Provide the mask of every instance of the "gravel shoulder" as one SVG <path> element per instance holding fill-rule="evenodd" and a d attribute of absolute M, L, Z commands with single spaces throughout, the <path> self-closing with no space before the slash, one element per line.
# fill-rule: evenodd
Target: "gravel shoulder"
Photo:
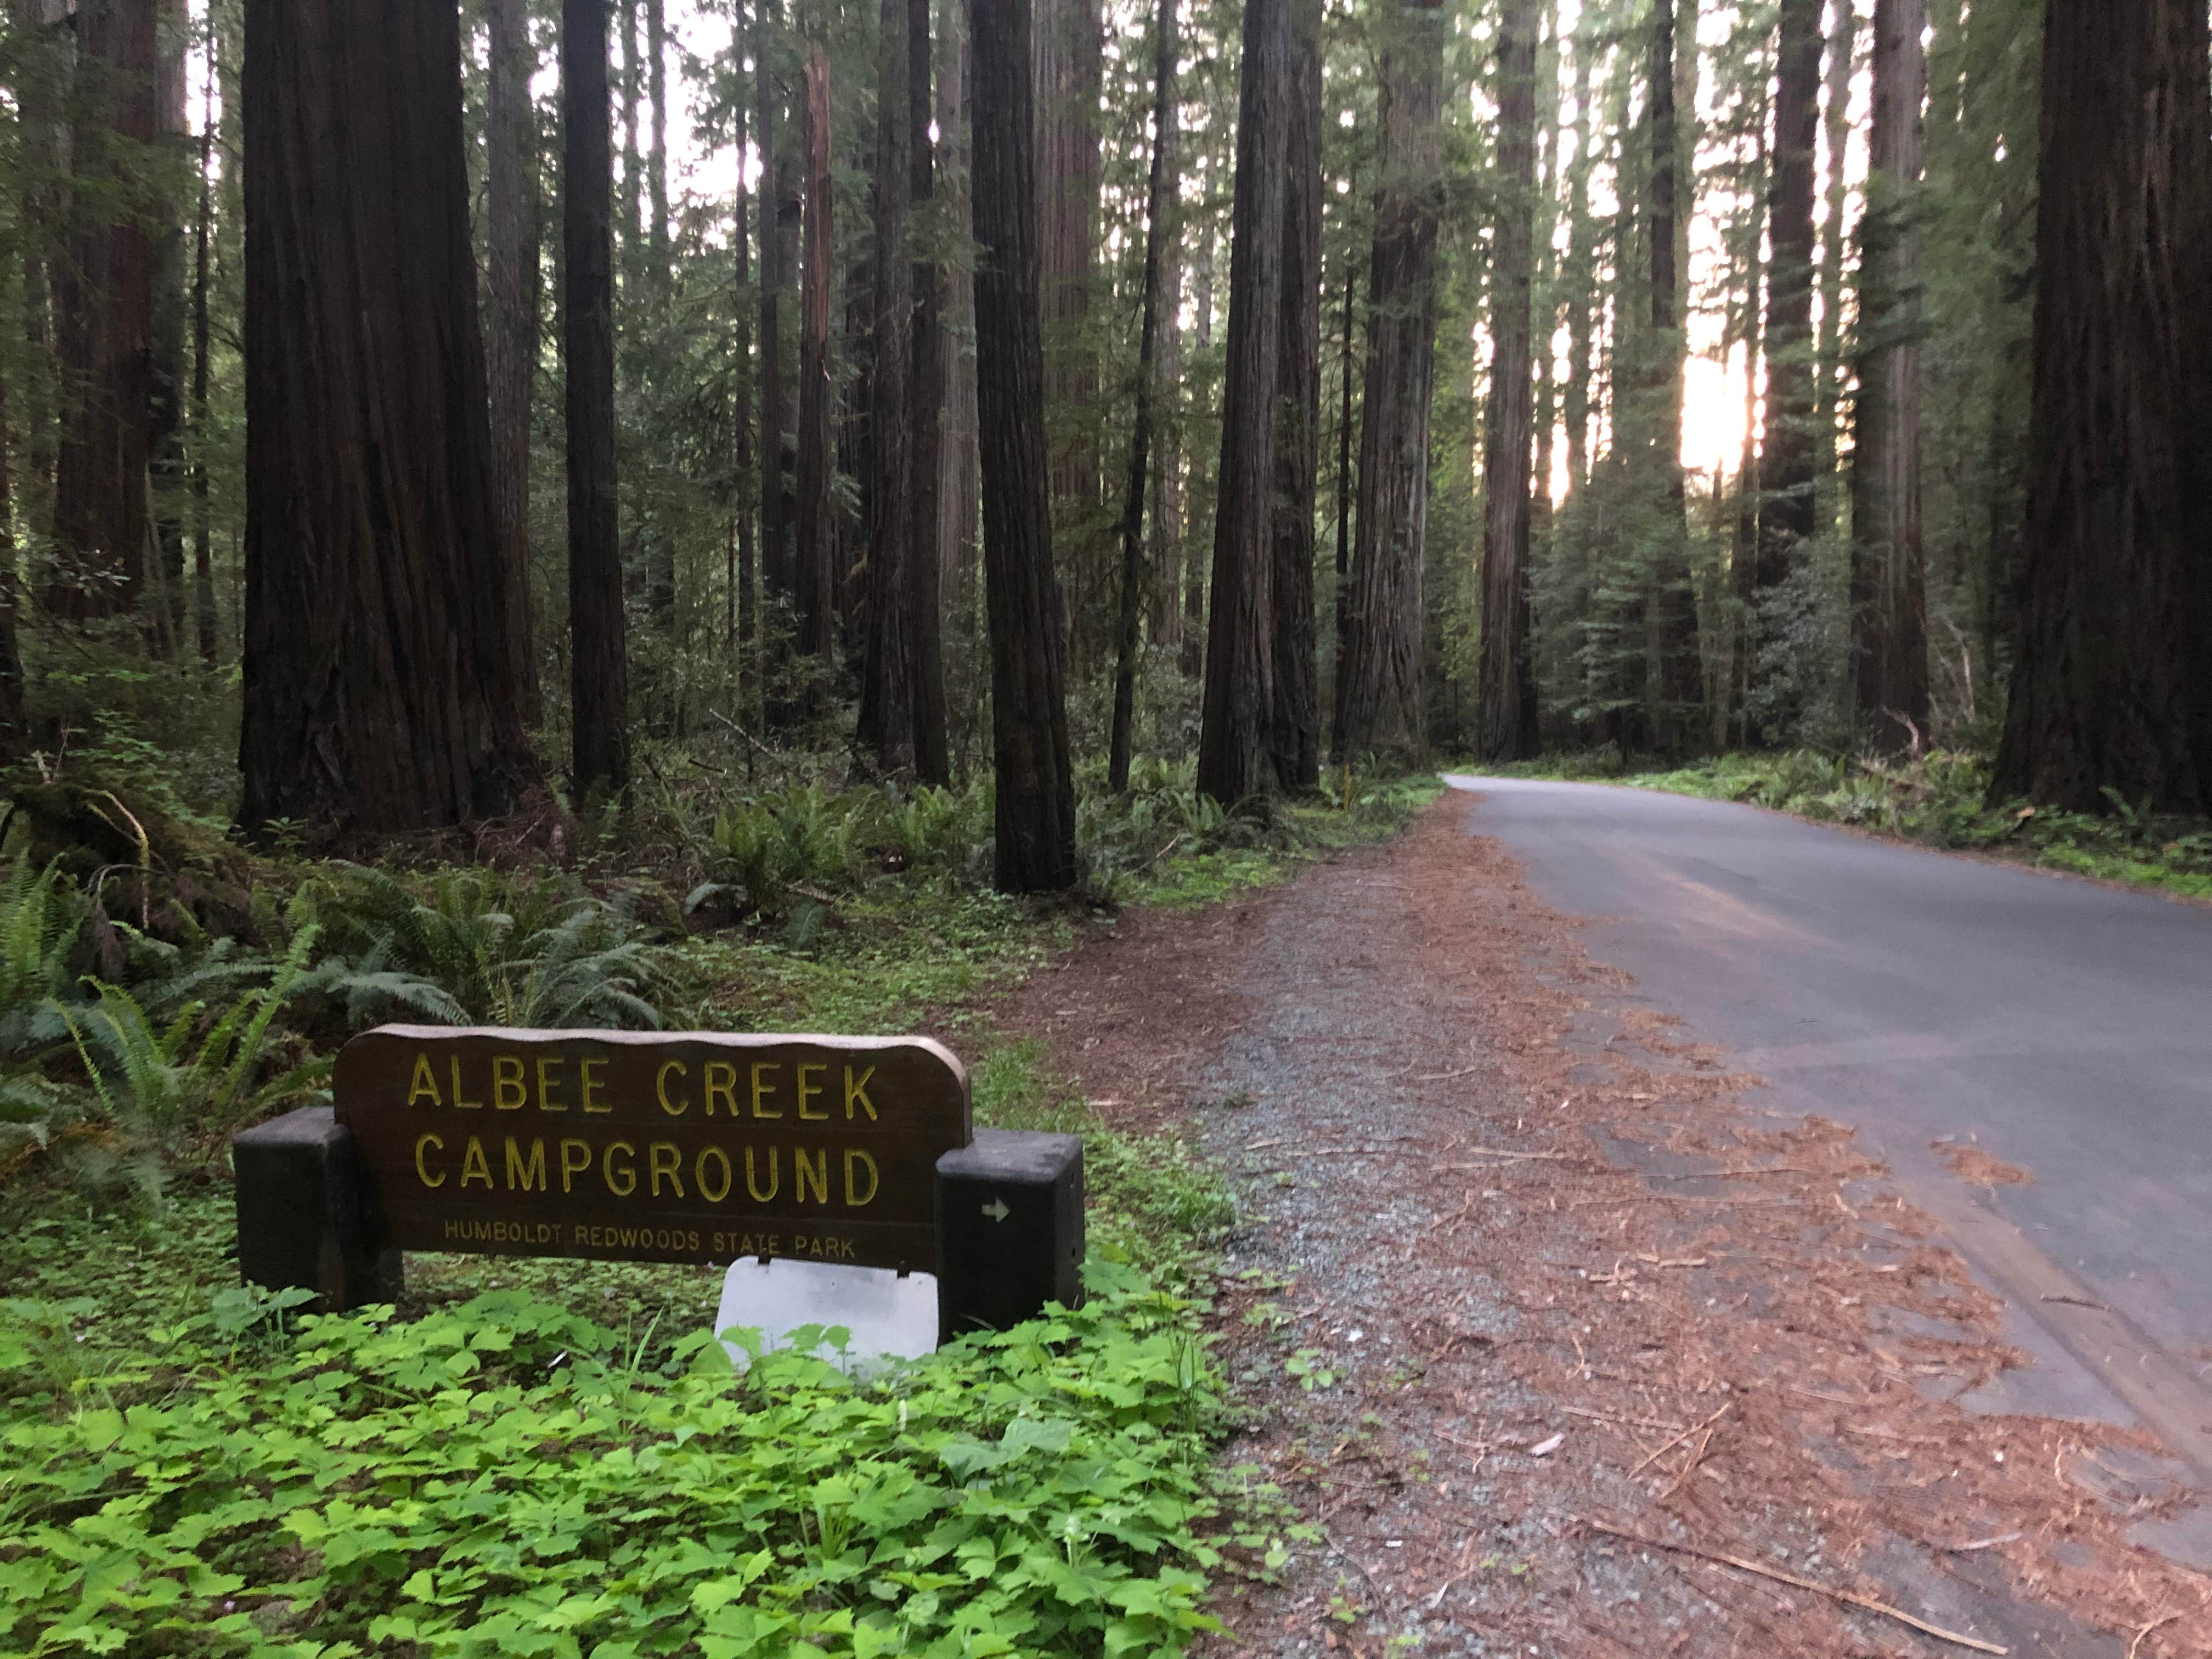
<path fill-rule="evenodd" d="M 1585 951 L 1575 922 L 1538 902 L 1503 849 L 1467 830 L 1468 799 L 1450 796 L 1393 844 L 1321 866 L 1282 890 L 1201 912 L 1133 914 L 1037 975 L 1000 1011 L 1005 1026 L 1038 1033 L 1110 1120 L 1189 1133 L 1229 1172 L 1241 1204 L 1217 1309 L 1221 1350 L 1247 1413 L 1226 1459 L 1281 1486 L 1312 1529 L 1278 1583 L 1224 1592 L 1221 1610 L 1243 1654 L 1931 1655 L 1985 1651 L 2138 1659 L 2212 1652 L 2212 1581 L 2129 1536 L 2187 1504 L 2186 1476 L 2147 1434 L 2098 1423 L 1972 1409 L 1981 1387 L 2022 1364 L 1996 1304 L 1844 1128 L 1815 1117 L 1775 1118 L 1743 1097 L 1755 1079 L 1635 1000 L 1633 983 Z"/>

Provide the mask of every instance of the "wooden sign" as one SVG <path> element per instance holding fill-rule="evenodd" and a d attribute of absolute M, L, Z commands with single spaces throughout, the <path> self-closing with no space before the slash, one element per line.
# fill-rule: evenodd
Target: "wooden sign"
<path fill-rule="evenodd" d="M 339 1054 L 335 1073 L 336 1119 L 355 1136 L 368 1199 L 390 1249 L 720 1264 L 746 1257 L 781 1257 L 927 1271 L 935 1268 L 934 1175 L 938 1158 L 971 1141 L 969 1085 L 962 1065 L 942 1046 L 925 1039 L 526 1030 L 386 1025 L 354 1038 Z"/>

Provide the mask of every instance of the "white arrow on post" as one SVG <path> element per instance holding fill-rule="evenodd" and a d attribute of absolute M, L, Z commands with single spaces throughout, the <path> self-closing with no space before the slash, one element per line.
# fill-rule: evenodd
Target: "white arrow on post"
<path fill-rule="evenodd" d="M 981 1206 L 981 1214 L 1001 1224 L 1011 1212 L 1002 1199 L 995 1198 L 993 1202 Z"/>

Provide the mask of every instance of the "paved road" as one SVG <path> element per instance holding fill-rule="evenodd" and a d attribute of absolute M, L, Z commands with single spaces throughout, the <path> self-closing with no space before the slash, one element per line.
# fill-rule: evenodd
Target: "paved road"
<path fill-rule="evenodd" d="M 2212 908 L 1891 844 L 1746 807 L 1616 787 L 1455 777 L 1473 792 L 1468 828 L 1500 839 L 1525 863 L 1532 886 L 1553 907 L 1593 921 L 1586 939 L 1595 957 L 1637 975 L 1638 999 L 1686 1020 L 1691 1036 L 1733 1048 L 1735 1065 L 1768 1079 L 1774 1109 L 1814 1111 L 1853 1126 L 2012 1307 L 2014 1336 L 2045 1362 L 2021 1407 L 2146 1421 L 2203 1476 L 2212 1477 Z M 2033 1185 L 1970 1188 L 1939 1162 L 1929 1143 L 1951 1135 L 2033 1174 Z"/>

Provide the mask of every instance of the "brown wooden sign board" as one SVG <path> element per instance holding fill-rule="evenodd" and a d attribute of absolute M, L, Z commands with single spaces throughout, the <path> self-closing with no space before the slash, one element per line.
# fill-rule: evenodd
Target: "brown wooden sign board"
<path fill-rule="evenodd" d="M 929 1272 L 935 1267 L 934 1170 L 939 1156 L 971 1142 L 969 1080 L 957 1059 L 928 1039 L 530 1030 L 386 1025 L 355 1037 L 340 1053 L 334 1074 L 337 1120 L 354 1134 L 368 1199 L 390 1249 L 720 1264 L 746 1257 L 784 1257 Z"/>

